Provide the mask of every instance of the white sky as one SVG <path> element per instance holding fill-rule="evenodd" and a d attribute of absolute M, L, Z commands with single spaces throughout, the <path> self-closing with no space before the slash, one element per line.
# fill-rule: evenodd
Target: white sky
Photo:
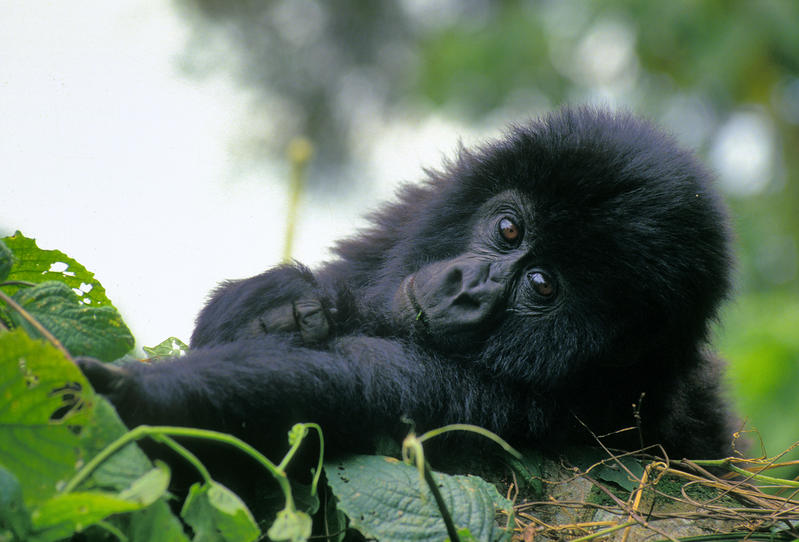
<path fill-rule="evenodd" d="M 273 171 L 243 171 L 231 160 L 229 143 L 240 137 L 238 121 L 246 114 L 247 96 L 224 74 L 201 80 L 186 78 L 176 66 L 188 35 L 187 22 L 174 12 L 170 1 L 125 0 L 69 2 L 36 0 L 0 2 L 0 234 L 10 234 L 17 229 L 38 240 L 40 248 L 59 248 L 94 272 L 136 336 L 138 345 L 154 345 L 172 334 L 188 341 L 195 317 L 210 289 L 222 279 L 251 276 L 278 262 L 282 248 L 286 196 L 283 191 L 284 164 Z M 421 126 L 410 126 L 387 132 L 373 154 L 382 167 L 365 165 L 365 173 L 376 179 L 373 187 L 353 196 L 348 208 L 328 204 L 319 196 L 306 196 L 295 241 L 295 258 L 311 265 L 325 259 L 331 241 L 353 231 L 364 211 L 392 192 L 395 180 L 420 178 L 421 165 L 438 165 L 441 155 L 456 147 L 455 129 L 433 118 Z M 438 145 L 425 145 L 432 137 Z"/>

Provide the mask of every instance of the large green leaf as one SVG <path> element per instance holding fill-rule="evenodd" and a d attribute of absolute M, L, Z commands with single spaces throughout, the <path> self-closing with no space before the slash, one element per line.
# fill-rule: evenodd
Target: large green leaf
<path fill-rule="evenodd" d="M 112 306 L 103 287 L 85 267 L 59 250 L 46 250 L 38 248 L 35 239 L 27 238 L 18 231 L 14 235 L 0 239 L 13 253 L 15 262 L 6 280 L 13 281 L 24 281 L 37 283 L 54 280 L 67 284 L 81 299 L 84 304 L 92 306 Z M 3 288 L 9 293 L 13 293 L 17 286 Z"/>
<path fill-rule="evenodd" d="M 30 540 L 52 540 L 69 536 L 74 529 L 84 528 L 112 513 L 134 511 L 132 515 L 109 518 L 133 542 L 187 541 L 179 521 L 169 510 L 165 494 L 168 472 L 163 468 L 155 469 L 135 444 L 129 444 L 109 457 L 78 488 L 76 493 L 58 493 L 83 465 L 126 431 L 113 408 L 106 400 L 94 394 L 78 368 L 49 343 L 32 339 L 21 330 L 0 334 L 0 463 L 11 481 L 18 481 L 24 498 L 22 505 L 33 512 L 36 532 L 30 533 Z M 18 530 L 29 525 L 25 513 L 0 514 L 0 534 L 4 523 L 15 522 L 5 528 Z M 0 483 L 0 505 L 18 502 L 17 490 L 12 483 Z"/>
<path fill-rule="evenodd" d="M 26 504 L 39 501 L 52 495 L 59 486 L 75 473 L 76 469 L 86 458 L 79 439 L 91 419 L 96 397 L 82 373 L 53 346 L 42 341 L 31 339 L 22 329 L 0 334 L 0 461 L 20 482 Z"/>
<path fill-rule="evenodd" d="M 92 306 L 84 304 L 68 285 L 55 281 L 48 281 L 29 288 L 18 291 L 14 296 L 15 301 L 19 304 L 50 332 L 61 341 L 70 353 L 76 356 L 89 356 L 106 361 L 118 359 L 128 352 L 134 346 L 134 338 L 115 308 L 111 306 Z M 11 310 L 11 316 L 16 324 L 25 328 L 31 335 L 36 336 L 37 332 L 29 323 L 18 314 Z"/>
<path fill-rule="evenodd" d="M 353 456 L 324 464 L 328 481 L 339 502 L 339 507 L 350 519 L 352 526 L 368 537 L 399 542 L 408 541 L 422 541 L 439 542 L 447 538 L 446 528 L 429 488 L 421 481 L 418 470 L 393 458 L 378 456 Z M 506 539 L 508 534 L 494 522 L 497 509 L 511 510 L 511 503 L 500 496 L 495 487 L 477 476 L 454 476 L 434 473 L 438 485 L 456 528 L 467 529 L 478 540 L 489 541 Z"/>

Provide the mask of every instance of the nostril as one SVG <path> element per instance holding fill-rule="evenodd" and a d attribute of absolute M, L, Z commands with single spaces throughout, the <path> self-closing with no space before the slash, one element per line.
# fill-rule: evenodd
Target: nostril
<path fill-rule="evenodd" d="M 469 309 L 479 309 L 481 305 L 480 301 L 476 298 L 468 293 L 462 292 L 452 300 L 452 305 L 462 308 Z"/>
<path fill-rule="evenodd" d="M 446 278 L 443 284 L 443 293 L 447 296 L 457 296 L 463 287 L 463 275 L 462 270 L 458 267 L 454 267 L 447 272 Z"/>

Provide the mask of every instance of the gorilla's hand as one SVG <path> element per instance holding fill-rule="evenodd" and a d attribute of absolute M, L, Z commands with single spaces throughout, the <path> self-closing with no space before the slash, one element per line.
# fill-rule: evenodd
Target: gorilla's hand
<path fill-rule="evenodd" d="M 318 346 L 333 336 L 335 316 L 337 312 L 329 298 L 322 290 L 309 270 L 299 264 L 279 266 L 252 278 L 225 283 L 214 294 L 199 316 L 190 347 L 197 348 L 261 337 L 266 334 L 283 333 L 295 333 L 303 346 Z"/>
<path fill-rule="evenodd" d="M 337 311 L 334 307 L 326 308 L 321 299 L 314 297 L 299 299 L 293 302 L 293 315 L 295 324 L 305 345 L 310 345 L 319 343 L 327 339 L 331 333 L 333 318 Z"/>
<path fill-rule="evenodd" d="M 126 369 L 87 357 L 80 357 L 75 360 L 80 369 L 89 381 L 93 389 L 107 398 L 115 405 L 120 404 L 128 389 L 129 385 L 129 373 Z"/>
<path fill-rule="evenodd" d="M 307 346 L 318 344 L 328 339 L 331 334 L 334 316 L 336 312 L 335 308 L 327 308 L 321 299 L 309 291 L 308 293 L 297 299 L 280 306 L 270 308 L 258 315 L 246 326 L 251 337 L 280 332 L 298 332 L 303 344 Z"/>

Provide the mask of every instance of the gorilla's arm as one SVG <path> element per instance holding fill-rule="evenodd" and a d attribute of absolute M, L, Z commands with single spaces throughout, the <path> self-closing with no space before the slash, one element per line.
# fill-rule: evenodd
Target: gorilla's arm
<path fill-rule="evenodd" d="M 523 420 L 511 420 L 511 416 L 524 416 L 519 407 L 524 399 L 508 389 L 507 384 L 493 383 L 459 364 L 430 357 L 397 341 L 357 336 L 335 341 L 329 350 L 322 351 L 293 346 L 285 337 L 269 336 L 259 340 L 241 341 L 193 351 L 184 357 L 151 364 L 132 362 L 120 368 L 87 359 L 80 360 L 81 367 L 97 391 L 109 398 L 127 425 L 160 424 L 207 428 L 235 434 L 269 455 L 277 456 L 286 449 L 286 433 L 293 423 L 316 422 L 322 426 L 328 450 L 369 453 L 376 438 L 385 436 L 400 440 L 409 430 L 402 417 L 409 416 L 421 431 L 449 423 L 471 423 L 482 426 L 505 436 Z"/>
<path fill-rule="evenodd" d="M 328 294 L 323 291 L 308 268 L 298 263 L 278 266 L 252 278 L 223 283 L 213 294 L 199 315 L 190 342 L 193 349 L 260 337 L 266 334 L 283 333 L 297 333 L 303 345 L 320 344 L 333 334 L 333 317 L 336 311 Z"/>

